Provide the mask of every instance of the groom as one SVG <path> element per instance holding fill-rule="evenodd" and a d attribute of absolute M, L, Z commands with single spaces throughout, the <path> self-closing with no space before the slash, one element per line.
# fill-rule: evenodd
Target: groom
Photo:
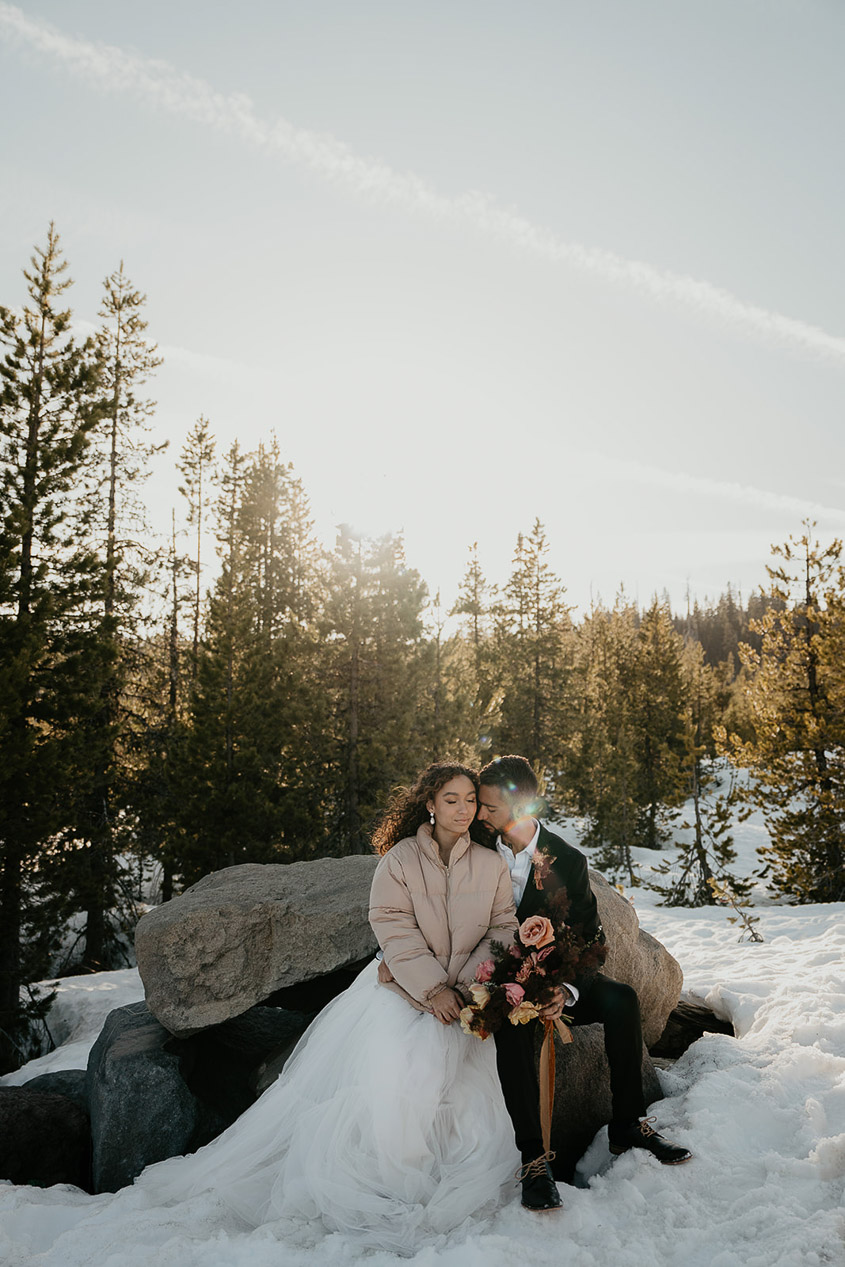
<path fill-rule="evenodd" d="M 605 940 L 589 881 L 586 857 L 531 816 L 538 799 L 538 781 L 528 761 L 521 756 L 507 755 L 490 762 L 480 772 L 480 792 L 476 823 L 483 824 L 486 844 L 497 849 L 510 869 L 518 920 L 544 913 L 547 895 L 535 879 L 534 858 L 538 850 L 550 860 L 554 887 L 565 886 L 570 904 L 566 923 L 577 927 L 586 940 Z M 639 1001 L 633 988 L 594 971 L 559 989 L 555 1003 L 542 1014 L 548 1020 L 567 1012 L 573 1026 L 598 1022 L 603 1025 L 612 1096 L 612 1117 L 608 1130 L 610 1151 L 618 1155 L 634 1147 L 648 1150 L 664 1164 L 678 1164 L 691 1158 L 690 1152 L 658 1135 L 646 1122 L 641 1070 L 643 1048 Z M 558 1209 L 561 1203 L 541 1136 L 538 1081 L 535 1058 L 535 1033 L 538 1021 L 522 1025 L 505 1025 L 495 1034 L 498 1073 L 522 1158 L 522 1206 L 539 1211 Z"/>

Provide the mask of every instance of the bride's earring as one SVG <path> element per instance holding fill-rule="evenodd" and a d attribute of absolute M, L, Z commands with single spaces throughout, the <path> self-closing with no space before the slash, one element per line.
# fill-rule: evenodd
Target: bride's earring
<path fill-rule="evenodd" d="M 431 812 L 430 815 L 430 822 L 432 826 L 435 824 L 435 816 L 433 812 Z"/>

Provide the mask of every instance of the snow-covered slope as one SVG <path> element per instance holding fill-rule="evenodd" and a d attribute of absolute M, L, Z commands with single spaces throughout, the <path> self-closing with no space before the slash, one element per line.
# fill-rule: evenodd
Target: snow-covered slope
<path fill-rule="evenodd" d="M 764 943 L 741 943 L 721 908 L 663 909 L 648 888 L 632 891 L 642 926 L 658 936 L 683 965 L 686 995 L 704 1001 L 733 1022 L 741 1038 L 705 1035 L 662 1078 L 666 1098 L 654 1107 L 657 1128 L 694 1150 L 694 1159 L 683 1167 L 662 1167 L 649 1155 L 632 1152 L 612 1161 L 602 1131 L 581 1166 L 581 1187 L 563 1187 L 564 1213 L 538 1216 L 521 1210 L 517 1197 L 492 1217 L 454 1234 L 438 1250 L 424 1249 L 412 1261 L 423 1267 L 513 1267 L 514 1262 L 571 1267 L 808 1267 L 845 1262 L 845 972 L 845 904 L 793 908 L 765 902 L 757 907 Z M 43 1190 L 0 1185 L 0 1261 L 8 1267 L 130 1267 L 154 1263 L 158 1267 L 311 1267 L 362 1262 L 379 1267 L 401 1261 L 383 1253 L 369 1253 L 337 1236 L 272 1224 L 251 1232 L 239 1226 L 211 1194 L 177 1207 L 148 1208 L 140 1190 L 94 1198 L 68 1188 Z M 53 1020 L 67 1044 L 4 1081 L 18 1082 L 46 1068 L 79 1067 L 107 1009 L 141 996 L 134 972 L 64 981 Z M 742 871 L 753 865 L 756 825 L 749 825 L 740 843 Z"/>

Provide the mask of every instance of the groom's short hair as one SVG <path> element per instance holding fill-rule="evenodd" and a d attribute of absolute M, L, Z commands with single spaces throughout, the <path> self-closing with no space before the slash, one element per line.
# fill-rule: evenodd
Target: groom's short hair
<path fill-rule="evenodd" d="M 537 797 L 539 785 L 537 777 L 527 759 L 519 755 L 511 754 L 494 759 L 482 768 L 479 774 L 479 784 L 497 788 L 512 801 L 522 802 L 532 800 Z"/>

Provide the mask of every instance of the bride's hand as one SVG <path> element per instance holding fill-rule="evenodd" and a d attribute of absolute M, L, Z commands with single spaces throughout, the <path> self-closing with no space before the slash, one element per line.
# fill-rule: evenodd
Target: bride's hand
<path fill-rule="evenodd" d="M 445 987 L 429 1000 L 433 1014 L 442 1024 L 447 1025 L 458 1019 L 463 1006 L 463 1002 L 458 994 L 452 988 Z"/>
<path fill-rule="evenodd" d="M 384 984 L 388 984 L 394 981 L 394 977 L 392 973 L 384 960 L 383 959 L 379 961 L 377 973 L 377 978 L 380 983 Z"/>

